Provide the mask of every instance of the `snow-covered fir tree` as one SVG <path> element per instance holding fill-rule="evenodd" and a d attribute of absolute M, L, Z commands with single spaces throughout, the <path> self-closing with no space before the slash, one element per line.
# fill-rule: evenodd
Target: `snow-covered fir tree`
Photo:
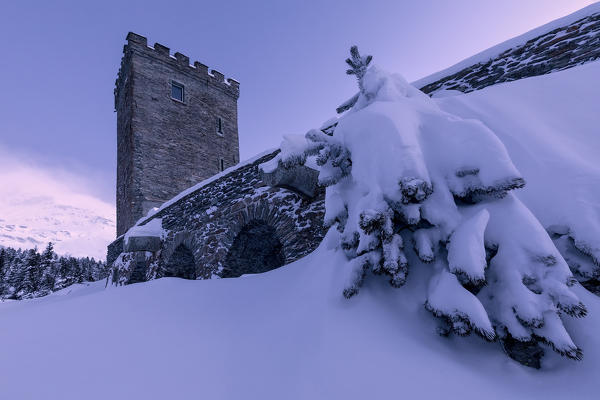
<path fill-rule="evenodd" d="M 358 293 L 365 278 L 371 275 L 387 276 L 391 285 L 397 288 L 404 285 L 412 268 L 422 268 L 428 271 L 427 291 L 424 295 L 425 308 L 441 320 L 440 333 L 464 335 L 474 332 L 489 340 L 528 342 L 543 342 L 559 353 L 573 359 L 581 359 L 582 351 L 572 340 L 563 323 L 563 317 L 585 317 L 586 309 L 571 289 L 574 280 L 567 264 L 540 223 L 512 191 L 525 186 L 525 181 L 513 164 L 503 144 L 489 128 L 475 120 L 466 120 L 442 111 L 432 99 L 411 85 L 400 75 L 388 73 L 370 64 L 371 57 L 363 57 L 353 46 L 348 71 L 358 78 L 359 93 L 338 108 L 342 116 L 325 130 L 311 130 L 304 136 L 286 136 L 277 157 L 263 166 L 263 170 L 307 164 L 319 170 L 319 184 L 326 186 L 326 225 L 331 227 L 328 235 L 337 237 L 337 248 L 346 255 L 344 296 L 350 298 Z"/>
<path fill-rule="evenodd" d="M 6 261 L 7 255 L 6 257 L 6 252 L 4 248 L 0 248 L 0 291 L 4 286 L 4 278 Z"/>
<path fill-rule="evenodd" d="M 78 258 L 67 256 L 58 256 L 54 251 L 53 243 L 49 243 L 41 255 L 37 249 L 19 250 L 7 247 L 0 249 L 0 299 L 19 299 L 39 297 L 64 288 L 72 284 L 88 281 L 95 281 L 106 278 L 108 270 L 104 262 L 88 258 Z"/>

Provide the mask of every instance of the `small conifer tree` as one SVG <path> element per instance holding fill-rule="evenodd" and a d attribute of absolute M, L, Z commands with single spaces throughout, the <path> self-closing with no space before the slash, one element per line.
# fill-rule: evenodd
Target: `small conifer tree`
<path fill-rule="evenodd" d="M 410 85 L 400 75 L 387 73 L 369 64 L 372 57 L 362 57 L 353 45 L 347 73 L 357 76 L 360 91 L 330 133 L 311 129 L 303 140 L 286 137 L 281 152 L 270 163 L 278 163 L 284 168 L 306 163 L 312 156 L 319 170 L 319 183 L 326 187 L 325 223 L 338 238 L 338 249 L 346 255 L 344 296 L 350 298 L 358 293 L 365 278 L 370 274 L 387 276 L 392 287 L 402 287 L 406 282 L 410 268 L 416 266 L 429 271 L 425 307 L 443 322 L 440 333 L 466 335 L 475 332 L 487 340 L 518 341 L 523 343 L 544 342 L 559 353 L 573 359 L 581 359 L 583 353 L 571 339 L 562 321 L 563 316 L 584 317 L 588 311 L 571 290 L 573 278 L 568 266 L 543 227 L 512 191 L 524 186 L 525 182 L 495 134 L 482 124 L 443 113 L 429 97 Z"/>

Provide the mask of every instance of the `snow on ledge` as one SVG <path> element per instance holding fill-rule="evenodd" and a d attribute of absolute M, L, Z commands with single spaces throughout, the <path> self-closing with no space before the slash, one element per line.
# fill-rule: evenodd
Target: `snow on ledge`
<path fill-rule="evenodd" d="M 127 244 L 130 237 L 157 237 L 161 239 L 161 240 L 165 238 L 167 234 L 167 230 L 162 227 L 162 218 L 155 218 L 143 225 L 139 225 L 137 224 L 130 228 L 124 235 L 124 243 Z"/>

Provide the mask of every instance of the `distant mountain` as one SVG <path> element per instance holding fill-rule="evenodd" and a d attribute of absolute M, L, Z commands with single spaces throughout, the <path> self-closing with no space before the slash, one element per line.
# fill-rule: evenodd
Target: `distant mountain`
<path fill-rule="evenodd" d="M 43 248 L 49 241 L 55 243 L 58 254 L 67 253 L 76 256 L 89 256 L 99 259 L 104 259 L 106 246 L 115 236 L 115 221 L 109 206 L 104 210 L 99 210 L 95 207 L 80 207 L 57 202 L 52 198 L 47 196 L 27 197 L 17 195 L 11 198 L 0 198 L 0 206 L 4 212 L 0 218 L 0 244 L 16 248 L 30 248 L 34 247 Z"/>
<path fill-rule="evenodd" d="M 76 256 L 90 256 L 100 260 L 105 258 L 105 247 L 115 236 L 115 226 L 114 217 L 108 212 L 99 214 L 97 210 L 53 202 L 53 198 L 42 196 L 29 198 L 17 197 L 10 199 L 10 208 L 5 208 L 7 199 L 1 199 L 2 209 L 9 209 L 8 213 L 0 216 L 0 244 L 16 248 L 31 248 L 36 246 L 41 249 L 49 242 L 55 243 L 58 253 L 63 254 L 67 253 Z"/>
<path fill-rule="evenodd" d="M 106 259 L 106 245 L 115 238 L 115 211 L 113 206 L 90 195 L 81 193 L 83 191 L 63 177 L 59 178 L 53 176 L 51 172 L 29 166 L 19 165 L 17 161 L 11 160 L 13 164 L 9 166 L 3 163 L 0 174 L 0 245 L 23 249 L 37 247 L 42 250 L 49 241 L 54 242 L 56 252 L 61 255 L 68 254 L 79 257 L 89 256 L 98 259 Z"/>

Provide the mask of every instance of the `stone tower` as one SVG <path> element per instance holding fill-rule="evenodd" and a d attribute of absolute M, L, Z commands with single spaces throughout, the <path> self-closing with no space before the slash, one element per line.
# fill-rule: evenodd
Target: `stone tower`
<path fill-rule="evenodd" d="M 158 206 L 187 188 L 239 162 L 239 149 L 237 115 L 237 100 L 239 96 L 239 83 L 232 79 L 225 80 L 223 74 L 198 62 L 191 65 L 188 57 L 180 53 L 170 54 L 169 48 L 157 43 L 150 48 L 145 37 L 129 32 L 124 50 L 115 90 L 115 110 L 117 114 L 117 236 L 122 235 L 153 207 Z"/>

